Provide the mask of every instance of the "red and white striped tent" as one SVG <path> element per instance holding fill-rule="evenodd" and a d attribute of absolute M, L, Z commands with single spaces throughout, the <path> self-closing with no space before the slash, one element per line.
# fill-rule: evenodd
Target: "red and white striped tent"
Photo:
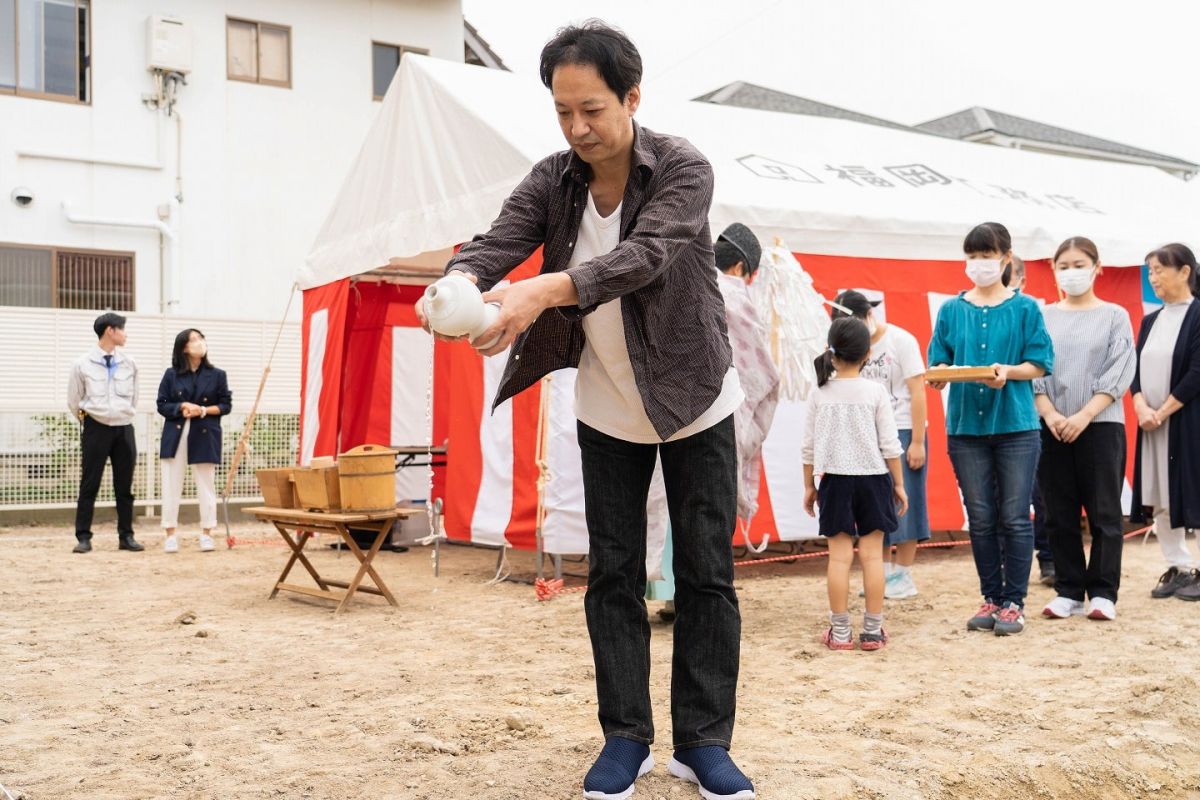
<path fill-rule="evenodd" d="M 398 478 L 398 498 L 443 497 L 447 534 L 456 539 L 532 549 L 538 522 L 539 437 L 545 440 L 545 550 L 581 554 L 586 548 L 569 370 L 489 413 L 504 358 L 481 359 L 465 344 L 435 346 L 417 326 L 412 307 L 423 282 L 405 277 L 441 267 L 455 246 L 488 227 L 504 198 L 537 160 L 563 147 L 548 94 L 535 78 L 409 55 L 405 59 L 298 279 L 304 293 L 301 462 L 367 442 L 418 444 L 449 442 L 448 466 L 430 478 L 420 474 Z M 1004 222 L 1014 234 L 1014 249 L 1030 263 L 1029 293 L 1052 302 L 1055 291 L 1047 260 L 1061 239 L 1080 234 L 1096 240 L 1106 265 L 1139 266 L 1146 251 L 1168 240 L 1195 239 L 1200 199 L 1182 183 L 1158 170 L 1011 150 L 855 123 L 689 102 L 660 103 L 646 96 L 638 119 L 647 127 L 686 136 L 711 160 L 716 178 L 711 220 L 715 231 L 736 220 L 748 224 L 764 242 L 785 240 L 827 298 L 844 288 L 858 288 L 882 299 L 881 314 L 927 343 L 939 303 L 967 286 L 961 262 L 961 237 L 976 223 L 990 219 Z M 783 403 L 765 447 L 762 497 L 750 538 L 798 539 L 814 535 L 813 522 L 802 512 L 798 447 L 804 404 Z M 930 516 L 934 529 L 960 529 L 965 519 L 945 448 L 943 406 L 930 392 Z M 1128 309 L 1136 327 L 1143 314 L 1140 269 L 1106 269 L 1097 291 Z M 533 275 L 541 264 L 537 253 L 509 279 Z"/>

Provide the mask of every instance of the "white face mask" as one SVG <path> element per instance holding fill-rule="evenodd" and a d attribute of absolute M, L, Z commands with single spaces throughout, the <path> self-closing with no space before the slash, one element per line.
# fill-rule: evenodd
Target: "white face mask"
<path fill-rule="evenodd" d="M 1095 267 L 1086 269 L 1072 269 L 1056 270 L 1055 275 L 1058 286 L 1066 294 L 1070 296 L 1080 296 L 1086 294 L 1091 287 L 1095 276 Z"/>
<path fill-rule="evenodd" d="M 975 285 L 981 288 L 991 287 L 1001 279 L 1003 269 L 1000 259 L 968 259 L 966 263 L 966 274 Z"/>
<path fill-rule="evenodd" d="M 866 321 L 867 326 L 870 334 L 873 338 L 877 334 L 878 330 L 878 325 L 873 316 L 869 316 Z"/>

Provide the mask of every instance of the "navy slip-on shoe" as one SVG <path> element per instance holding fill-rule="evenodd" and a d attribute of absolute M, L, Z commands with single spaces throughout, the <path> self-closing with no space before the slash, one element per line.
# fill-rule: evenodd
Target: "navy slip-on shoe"
<path fill-rule="evenodd" d="M 654 762 L 648 746 L 624 737 L 614 736 L 607 739 L 601 752 L 584 779 L 584 800 L 624 800 L 633 794 L 635 781 L 653 768 Z"/>
<path fill-rule="evenodd" d="M 753 784 L 736 766 L 725 749 L 719 746 L 706 746 L 675 751 L 667 769 L 672 775 L 689 781 L 698 785 L 700 794 L 706 800 L 753 800 L 755 796 Z"/>

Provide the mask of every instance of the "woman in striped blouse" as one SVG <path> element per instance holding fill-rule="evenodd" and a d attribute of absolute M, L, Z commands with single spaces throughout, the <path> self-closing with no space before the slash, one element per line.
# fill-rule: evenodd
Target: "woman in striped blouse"
<path fill-rule="evenodd" d="M 1074 237 L 1060 244 L 1053 259 L 1054 274 L 1064 299 L 1044 309 L 1045 324 L 1053 342 L 1057 368 L 1053 374 L 1034 381 L 1035 402 L 1042 421 L 1042 452 L 1038 475 L 1046 507 L 1046 527 L 1056 569 L 1055 597 L 1043 610 L 1044 617 L 1064 618 L 1085 613 L 1084 596 L 1090 598 L 1089 619 L 1115 620 L 1123 540 L 1121 497 L 1126 461 L 1126 437 L 1121 399 L 1133 380 L 1136 364 L 1130 317 L 1124 308 L 1098 298 L 1093 287 L 1101 268 L 1097 246 L 1088 238 Z M 1080 508 L 1085 509 L 1092 540 L 1089 559 L 1085 562 L 1080 521 Z"/>

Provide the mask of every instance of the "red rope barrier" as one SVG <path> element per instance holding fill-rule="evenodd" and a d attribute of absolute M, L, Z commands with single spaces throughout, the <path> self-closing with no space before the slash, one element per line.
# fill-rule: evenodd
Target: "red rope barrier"
<path fill-rule="evenodd" d="M 559 595 L 586 591 L 587 585 L 566 588 L 562 579 L 545 580 L 540 578 L 535 580 L 534 587 L 538 602 L 548 601 Z M 828 550 L 817 551 L 758 559 L 751 559 L 733 562 L 735 567 L 794 561 L 827 557 Z M 917 549 L 945 548 L 968 545 L 971 539 L 961 539 L 942 542 L 927 542 L 918 544 Z M 1130 539 L 1144 534 L 1152 530 L 1153 524 L 1124 534 L 1124 539 Z"/>

